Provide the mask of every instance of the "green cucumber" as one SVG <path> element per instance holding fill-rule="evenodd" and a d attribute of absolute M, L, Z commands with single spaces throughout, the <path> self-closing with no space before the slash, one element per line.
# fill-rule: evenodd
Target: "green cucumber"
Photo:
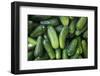
<path fill-rule="evenodd" d="M 44 47 L 48 54 L 50 58 L 51 59 L 55 59 L 56 57 L 55 53 L 53 49 L 48 40 L 44 40 L 43 43 Z"/>
<path fill-rule="evenodd" d="M 52 47 L 55 49 L 59 48 L 59 45 L 58 38 L 57 34 L 55 30 L 52 26 L 49 26 L 48 29 L 48 36 L 50 40 Z"/>
<path fill-rule="evenodd" d="M 63 27 L 62 25 L 59 25 L 55 28 L 58 33 L 60 33 Z"/>
<path fill-rule="evenodd" d="M 60 48 L 63 49 L 64 49 L 65 45 L 66 38 L 68 35 L 68 27 L 63 27 L 60 33 L 59 38 Z"/>
<path fill-rule="evenodd" d="M 61 59 L 61 49 L 56 49 L 55 51 L 56 55 L 56 59 Z"/>
<path fill-rule="evenodd" d="M 55 18 L 56 19 L 52 19 L 41 21 L 40 20 L 40 24 L 48 26 L 49 25 L 55 26 L 59 24 L 58 20 Z"/>
<path fill-rule="evenodd" d="M 83 34 L 83 38 L 87 39 L 88 35 L 88 31 L 86 30 Z"/>
<path fill-rule="evenodd" d="M 73 22 L 72 20 L 69 26 L 69 32 L 70 34 L 74 34 L 75 30 L 75 26 L 76 22 L 74 19 Z"/>
<path fill-rule="evenodd" d="M 85 40 L 82 40 L 82 44 L 83 54 L 84 58 L 87 58 L 88 57 L 88 53 L 87 44 Z"/>
<path fill-rule="evenodd" d="M 62 59 L 68 59 L 68 56 L 67 49 L 65 48 L 62 53 Z"/>
<path fill-rule="evenodd" d="M 37 57 L 41 57 L 42 56 L 44 51 L 43 50 L 42 37 L 40 35 L 37 40 L 37 44 L 34 51 L 34 56 Z"/>
<path fill-rule="evenodd" d="M 32 37 L 36 37 L 42 35 L 46 30 L 47 29 L 43 26 L 41 25 L 39 26 L 34 30 L 33 31 L 30 35 Z"/>
<path fill-rule="evenodd" d="M 77 30 L 82 30 L 86 23 L 87 19 L 87 17 L 81 17 L 78 21 L 76 25 Z"/>
<path fill-rule="evenodd" d="M 70 43 L 68 47 L 67 54 L 68 52 L 68 56 L 71 56 L 75 54 L 77 45 L 78 44 L 78 40 L 77 39 L 73 39 Z"/>
<path fill-rule="evenodd" d="M 61 22 L 63 26 L 68 26 L 69 22 L 69 17 L 67 16 L 61 16 L 59 17 Z"/>

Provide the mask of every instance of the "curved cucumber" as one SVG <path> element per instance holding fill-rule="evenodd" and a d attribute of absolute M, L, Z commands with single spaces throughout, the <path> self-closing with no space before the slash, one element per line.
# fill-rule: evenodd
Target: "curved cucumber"
<path fill-rule="evenodd" d="M 37 40 L 37 44 L 35 48 L 34 55 L 36 57 L 41 57 L 43 54 L 43 48 L 42 41 L 42 37 L 40 35 Z"/>
<path fill-rule="evenodd" d="M 48 40 L 44 40 L 43 43 L 44 47 L 48 54 L 50 58 L 51 59 L 55 59 L 56 57 L 55 53 L 53 49 Z"/>
<path fill-rule="evenodd" d="M 52 47 L 55 49 L 59 48 L 59 45 L 58 38 L 57 34 L 55 30 L 52 26 L 49 26 L 48 29 L 48 36 L 50 40 Z"/>
<path fill-rule="evenodd" d="M 65 46 L 66 37 L 68 36 L 68 28 L 67 27 L 63 27 L 60 33 L 59 38 L 60 48 L 62 48 L 62 50 Z"/>

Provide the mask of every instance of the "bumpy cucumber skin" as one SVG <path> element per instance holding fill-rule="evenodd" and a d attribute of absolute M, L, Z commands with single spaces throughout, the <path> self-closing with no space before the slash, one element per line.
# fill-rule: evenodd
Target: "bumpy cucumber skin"
<path fill-rule="evenodd" d="M 52 26 L 49 26 L 48 29 L 48 36 L 50 40 L 52 47 L 55 49 L 59 48 L 59 45 L 58 38 L 57 34 L 55 30 Z"/>
<path fill-rule="evenodd" d="M 45 31 L 46 30 L 44 26 L 41 25 L 37 27 L 30 35 L 32 37 L 36 37 L 42 35 Z"/>
<path fill-rule="evenodd" d="M 59 38 L 60 48 L 63 49 L 64 49 L 65 45 L 66 38 L 68 35 L 68 27 L 63 27 L 60 33 Z"/>
<path fill-rule="evenodd" d="M 62 52 L 62 59 L 68 59 L 68 55 L 66 47 Z"/>
<path fill-rule="evenodd" d="M 44 40 L 43 43 L 44 47 L 48 54 L 50 58 L 51 59 L 55 59 L 56 57 L 55 53 L 53 49 L 48 40 Z"/>
<path fill-rule="evenodd" d="M 56 59 L 61 59 L 61 49 L 56 49 L 55 51 L 56 55 Z"/>
<path fill-rule="evenodd" d="M 67 53 L 68 51 L 68 56 L 71 56 L 75 54 L 78 41 L 77 39 L 73 39 L 69 45 L 68 48 Z"/>
<path fill-rule="evenodd" d="M 83 54 L 84 58 L 87 58 L 88 56 L 87 44 L 85 40 L 82 40 L 82 42 Z"/>
<path fill-rule="evenodd" d="M 69 22 L 69 17 L 66 16 L 62 16 L 61 15 L 60 20 L 63 26 L 68 26 Z"/>
<path fill-rule="evenodd" d="M 81 17 L 77 23 L 76 26 L 77 30 L 82 30 L 86 23 L 87 19 L 86 17 Z"/>
<path fill-rule="evenodd" d="M 42 37 L 40 35 L 37 40 L 37 44 L 35 48 L 34 55 L 36 57 L 41 57 L 43 54 L 43 50 Z"/>

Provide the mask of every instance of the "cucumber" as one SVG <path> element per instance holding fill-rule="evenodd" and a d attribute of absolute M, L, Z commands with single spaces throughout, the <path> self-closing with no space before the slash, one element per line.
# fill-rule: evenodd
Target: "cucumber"
<path fill-rule="evenodd" d="M 69 19 L 73 20 L 75 18 L 73 16 L 69 16 Z"/>
<path fill-rule="evenodd" d="M 54 26 L 58 25 L 59 23 L 57 19 L 55 17 L 54 19 L 44 20 L 45 21 L 40 21 L 40 24 L 47 26 L 51 25 Z"/>
<path fill-rule="evenodd" d="M 83 34 L 83 38 L 87 39 L 88 35 L 87 29 Z"/>
<path fill-rule="evenodd" d="M 67 49 L 65 48 L 62 53 L 62 59 L 68 59 L 68 56 Z"/>
<path fill-rule="evenodd" d="M 70 34 L 74 34 L 75 30 L 75 26 L 76 22 L 74 19 L 73 22 L 72 20 L 69 26 L 69 32 Z"/>
<path fill-rule="evenodd" d="M 64 49 L 65 45 L 66 38 L 68 35 L 68 27 L 63 27 L 60 33 L 59 38 L 60 48 L 63 49 Z"/>
<path fill-rule="evenodd" d="M 55 51 L 56 55 L 56 59 L 61 59 L 61 49 L 56 49 Z"/>
<path fill-rule="evenodd" d="M 63 27 L 62 25 L 59 25 L 55 28 L 58 33 L 60 33 Z"/>
<path fill-rule="evenodd" d="M 35 58 L 35 60 L 48 60 L 49 58 L 48 54 L 45 53 L 44 56 Z"/>
<path fill-rule="evenodd" d="M 33 51 L 29 51 L 31 52 L 28 52 L 28 61 L 33 60 L 34 60 L 34 55 Z"/>
<path fill-rule="evenodd" d="M 48 40 L 44 40 L 43 43 L 44 47 L 48 54 L 50 58 L 51 59 L 55 59 L 56 57 L 55 53 L 53 49 Z"/>
<path fill-rule="evenodd" d="M 42 56 L 44 51 L 43 50 L 42 37 L 40 35 L 37 40 L 37 44 L 34 51 L 34 56 L 37 57 L 41 57 Z"/>
<path fill-rule="evenodd" d="M 30 37 L 28 37 L 28 43 L 32 45 L 33 47 L 37 44 L 36 40 Z"/>
<path fill-rule="evenodd" d="M 53 48 L 55 49 L 59 48 L 59 45 L 58 38 L 57 34 L 55 30 L 52 26 L 49 26 L 48 29 L 48 36 L 50 41 Z"/>
<path fill-rule="evenodd" d="M 34 30 L 33 31 L 30 35 L 32 37 L 36 37 L 42 35 L 46 30 L 47 29 L 43 26 L 41 25 L 39 26 Z"/>
<path fill-rule="evenodd" d="M 82 40 L 82 44 L 83 54 L 84 58 L 87 58 L 88 57 L 88 53 L 87 44 L 85 40 Z"/>
<path fill-rule="evenodd" d="M 82 54 L 83 53 L 82 49 L 81 38 L 81 37 L 76 38 L 78 39 L 78 43 L 77 48 L 79 52 L 79 54 Z"/>
<path fill-rule="evenodd" d="M 59 17 L 61 22 L 63 26 L 68 26 L 69 22 L 69 17 L 67 16 L 61 16 Z"/>
<path fill-rule="evenodd" d="M 81 17 L 78 21 L 76 25 L 77 30 L 82 30 L 86 23 L 87 19 L 86 17 Z"/>
<path fill-rule="evenodd" d="M 78 36 L 82 34 L 87 28 L 86 26 L 81 30 L 77 30 L 75 31 L 75 35 Z"/>
<path fill-rule="evenodd" d="M 68 52 L 68 56 L 71 56 L 75 54 L 77 45 L 78 44 L 78 40 L 77 39 L 73 39 L 70 43 L 68 47 L 67 54 Z"/>

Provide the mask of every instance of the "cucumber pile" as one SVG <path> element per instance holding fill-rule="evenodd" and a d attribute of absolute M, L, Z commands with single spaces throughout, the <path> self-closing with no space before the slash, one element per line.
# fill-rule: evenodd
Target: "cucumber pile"
<path fill-rule="evenodd" d="M 82 17 L 66 16 L 54 16 L 38 15 L 28 15 L 28 59 L 29 61 L 40 60 L 50 60 L 67 59 L 81 59 L 88 58 L 88 25 L 87 27 L 88 22 L 88 18 L 86 17 Z"/>

